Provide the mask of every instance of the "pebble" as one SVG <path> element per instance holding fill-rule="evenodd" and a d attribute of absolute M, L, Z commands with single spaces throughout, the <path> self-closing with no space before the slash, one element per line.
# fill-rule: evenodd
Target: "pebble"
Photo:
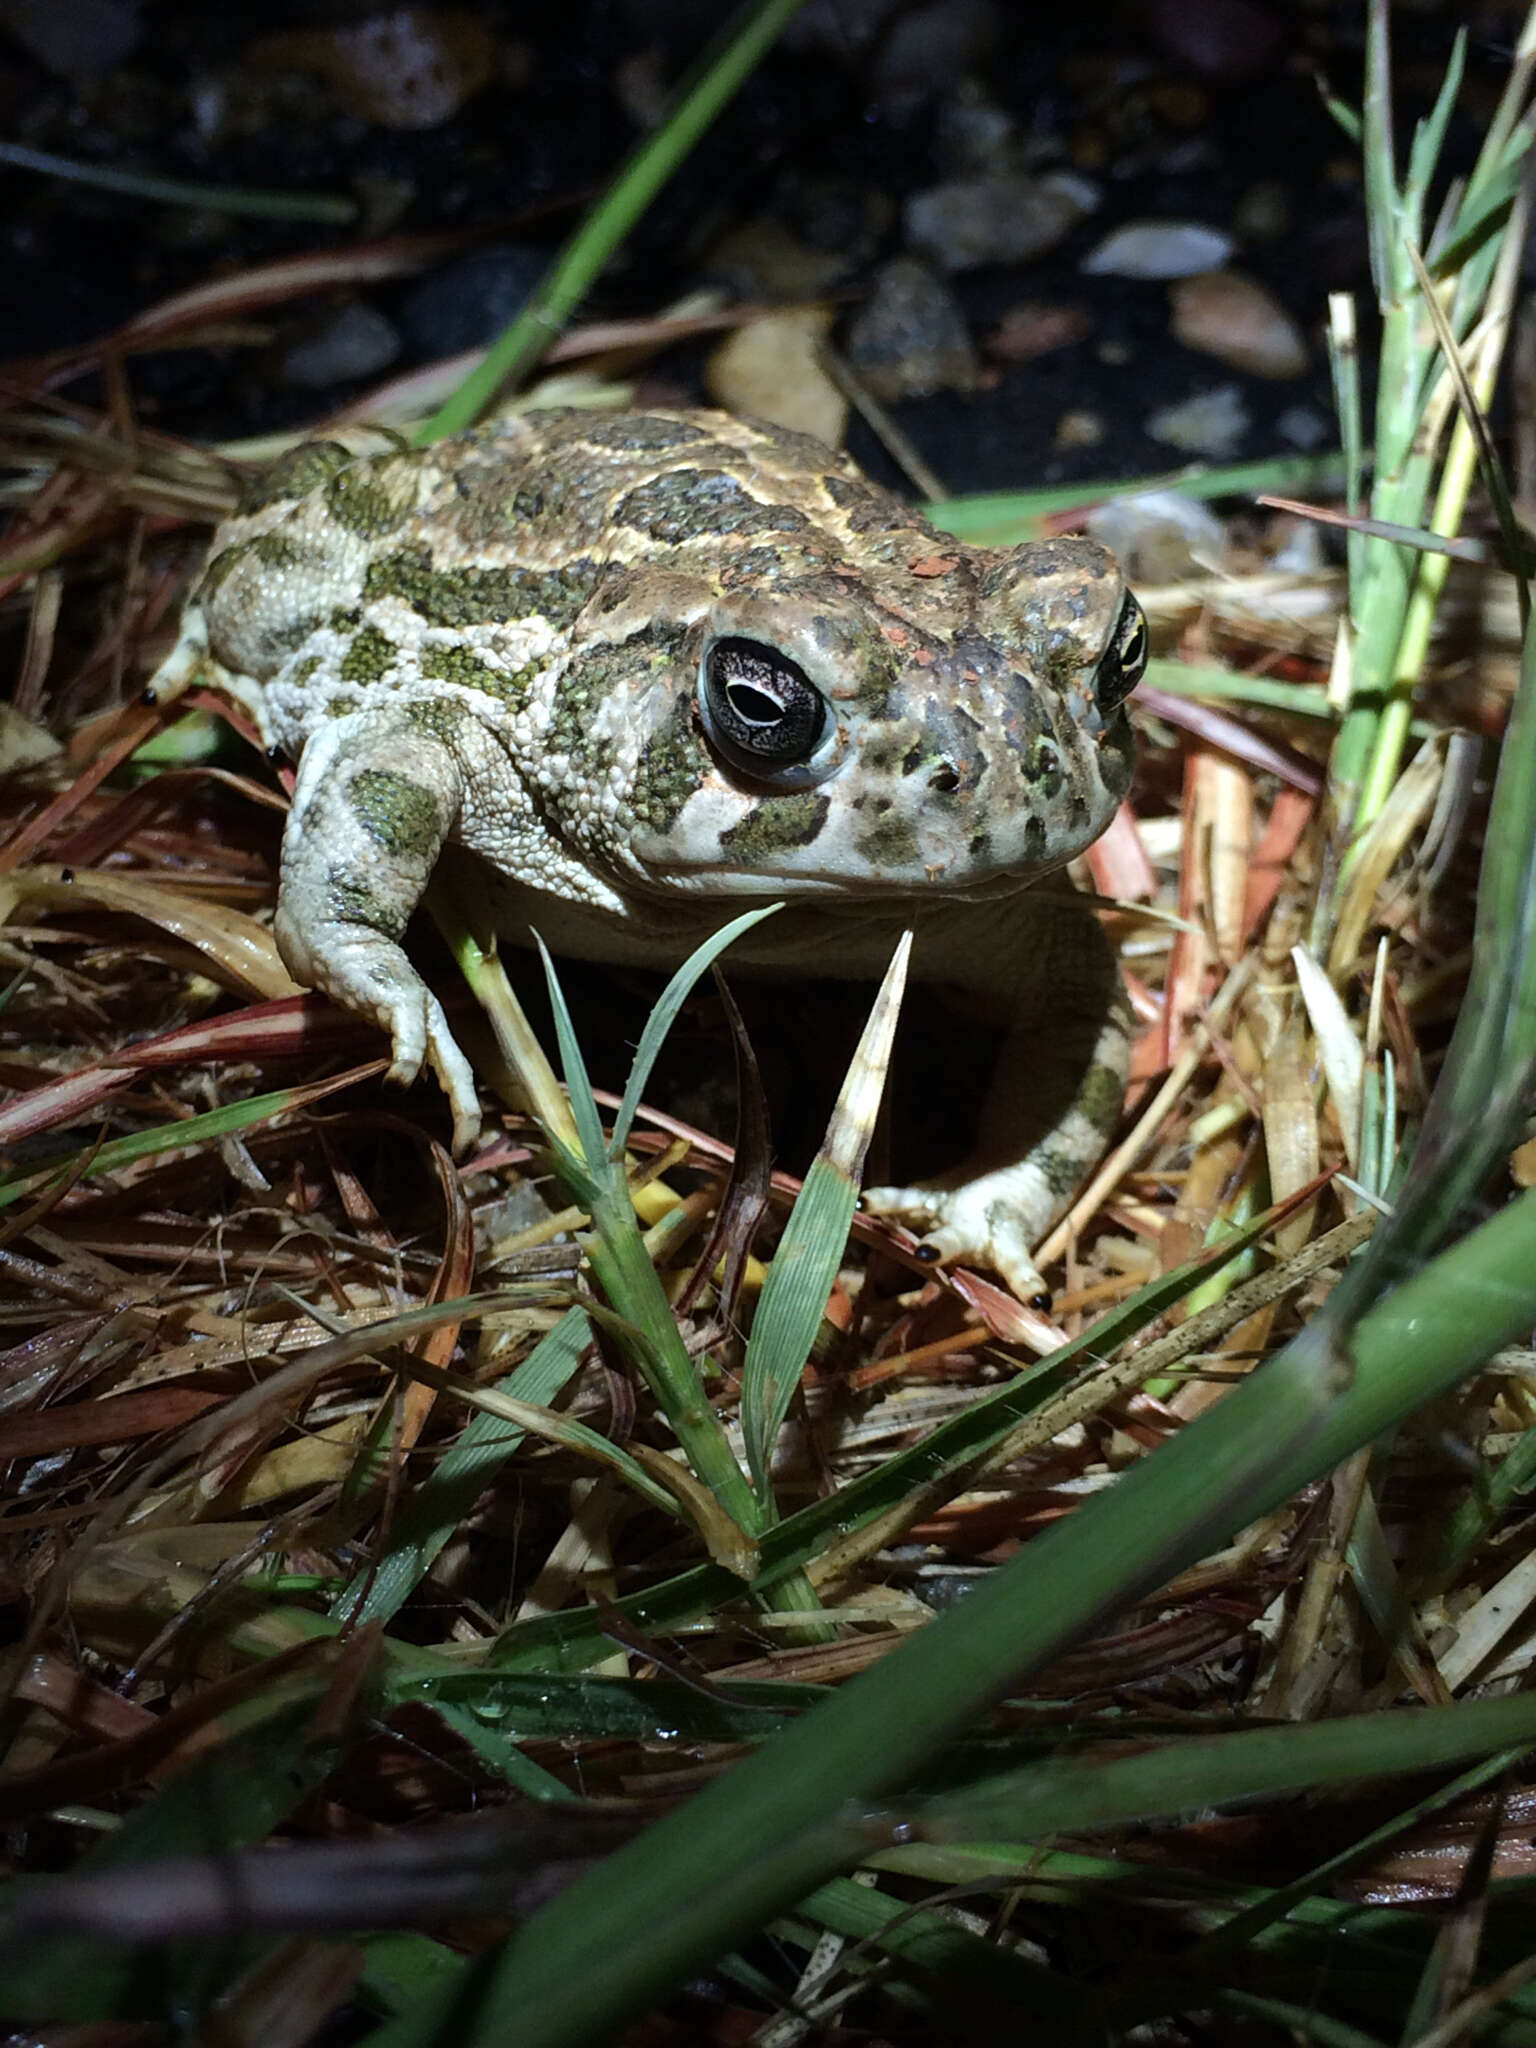
<path fill-rule="evenodd" d="M 1105 423 L 1100 415 L 1083 409 L 1069 409 L 1058 418 L 1053 438 L 1053 445 L 1059 452 L 1097 446 L 1105 440 L 1107 431 Z"/>
<path fill-rule="evenodd" d="M 998 361 L 1024 363 L 1062 347 L 1079 343 L 1093 331 L 1093 318 L 1082 304 L 1025 301 L 1007 309 L 984 345 L 987 354 Z"/>
<path fill-rule="evenodd" d="M 709 277 L 726 285 L 737 297 L 750 300 L 789 300 L 820 296 L 845 274 L 847 266 L 841 254 L 812 247 L 783 223 L 769 218 L 752 218 L 728 227 L 711 246 L 706 266 Z"/>
<path fill-rule="evenodd" d="M 390 320 L 364 301 L 352 301 L 337 309 L 321 327 L 290 347 L 282 358 L 282 376 L 290 386 L 319 390 L 372 375 L 392 362 L 401 349 L 400 336 Z"/>
<path fill-rule="evenodd" d="M 1253 424 L 1239 387 L 1230 384 L 1209 389 L 1154 413 L 1145 424 L 1146 433 L 1153 439 L 1190 455 L 1219 460 L 1233 456 Z"/>
<path fill-rule="evenodd" d="M 1127 223 L 1109 233 L 1083 260 L 1081 268 L 1089 274 L 1167 281 L 1221 268 L 1233 252 L 1233 239 L 1220 230 L 1200 222 L 1157 219 Z"/>
<path fill-rule="evenodd" d="M 1173 336 L 1187 348 L 1216 357 L 1234 369 L 1265 378 L 1282 380 L 1304 375 L 1308 365 L 1307 347 L 1298 326 L 1267 288 L 1242 272 L 1219 269 L 1176 281 L 1170 289 Z"/>
<path fill-rule="evenodd" d="M 908 246 L 951 272 L 989 264 L 1028 262 L 1056 247 L 1098 203 L 1098 190 L 1088 179 L 1067 171 L 1037 177 L 1005 172 L 945 182 L 915 194 L 907 203 L 903 219 Z"/>
<path fill-rule="evenodd" d="M 1093 509 L 1086 522 L 1089 533 L 1116 554 L 1128 579 L 1151 587 L 1181 582 L 1220 566 L 1226 541 L 1223 524 L 1204 502 L 1174 491 L 1157 491 L 1115 499 Z"/>
<path fill-rule="evenodd" d="M 440 126 L 497 74 L 499 48 L 490 28 L 470 8 L 400 6 L 329 26 L 278 30 L 247 47 L 246 60 L 265 66 L 308 70 L 322 75 L 340 101 L 368 123 L 406 132 Z"/>
<path fill-rule="evenodd" d="M 872 294 L 850 324 L 846 345 L 848 360 L 872 395 L 885 403 L 930 396 L 944 389 L 970 394 L 978 385 L 978 361 L 961 308 L 948 287 L 928 266 L 911 257 L 898 257 L 884 264 L 877 273 Z"/>
<path fill-rule="evenodd" d="M 833 447 L 842 444 L 849 404 L 821 366 L 820 351 L 835 317 L 825 306 L 788 307 L 762 316 L 734 331 L 712 353 L 705 366 L 705 384 L 712 399 L 724 408 L 811 435 Z"/>

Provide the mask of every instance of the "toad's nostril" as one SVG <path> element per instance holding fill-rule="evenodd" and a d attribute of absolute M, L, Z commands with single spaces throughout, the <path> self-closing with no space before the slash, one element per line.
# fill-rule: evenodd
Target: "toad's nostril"
<path fill-rule="evenodd" d="M 930 774 L 928 785 L 930 789 L 939 793 L 952 794 L 960 788 L 960 776 L 955 767 L 949 762 L 944 762 Z"/>

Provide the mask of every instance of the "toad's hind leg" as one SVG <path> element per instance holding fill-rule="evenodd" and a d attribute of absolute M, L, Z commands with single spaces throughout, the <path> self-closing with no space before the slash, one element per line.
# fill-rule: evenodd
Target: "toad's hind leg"
<path fill-rule="evenodd" d="M 1088 1171 L 1102 1155 L 1119 1116 L 1129 1059 L 1130 1013 L 1115 961 L 1097 920 L 1085 906 L 1066 899 L 1036 900 L 1017 898 L 1005 923 L 993 905 L 962 913 L 957 923 L 974 929 L 947 933 L 938 978 L 965 983 L 1007 1003 L 1008 1026 L 970 1156 L 960 1168 L 915 1186 L 867 1189 L 865 1207 L 913 1225 L 939 1257 L 996 1269 L 1021 1299 L 1032 1299 L 1044 1288 L 1031 1249 L 1063 1212 Z"/>
<path fill-rule="evenodd" d="M 472 1069 L 450 1032 L 440 1005 L 409 961 L 400 942 L 464 802 L 466 777 L 460 751 L 470 723 L 447 735 L 427 707 L 397 699 L 328 720 L 305 744 L 283 846 L 275 935 L 283 960 L 296 979 L 379 1024 L 393 1040 L 392 1080 L 414 1080 L 424 1059 L 432 1066 L 452 1105 L 455 1147 L 461 1151 L 478 1134 L 480 1114 Z"/>

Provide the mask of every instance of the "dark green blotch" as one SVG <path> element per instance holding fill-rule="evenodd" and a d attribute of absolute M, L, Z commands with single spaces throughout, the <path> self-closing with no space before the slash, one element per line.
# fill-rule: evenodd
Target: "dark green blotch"
<path fill-rule="evenodd" d="M 304 551 L 278 529 L 235 544 L 221 552 L 209 562 L 197 592 L 198 601 L 206 604 L 212 600 L 232 572 L 248 562 L 255 562 L 263 567 L 283 569 L 296 566 L 306 559 Z"/>
<path fill-rule="evenodd" d="M 360 707 L 355 697 L 342 697 L 338 696 L 329 700 L 325 707 L 325 717 L 334 719 L 348 716 Z"/>
<path fill-rule="evenodd" d="M 703 430 L 684 422 L 646 414 L 626 414 L 607 420 L 594 420 L 584 437 L 594 446 L 620 450 L 661 450 L 688 445 L 704 438 Z"/>
<path fill-rule="evenodd" d="M 733 477 L 723 472 L 684 468 L 666 472 L 629 492 L 614 509 L 614 520 L 638 529 L 663 545 L 677 545 L 699 537 L 768 532 L 795 532 L 805 529 L 809 523 L 797 509 L 786 505 L 760 503 Z"/>
<path fill-rule="evenodd" d="M 856 850 L 876 869 L 909 868 L 920 863 L 920 846 L 910 821 L 899 815 L 888 815 L 880 818 L 864 830 L 855 841 Z"/>
<path fill-rule="evenodd" d="M 395 771 L 361 770 L 353 776 L 348 789 L 349 802 L 363 829 L 391 854 L 406 856 L 434 856 L 444 833 L 436 798 L 432 792 Z"/>
<path fill-rule="evenodd" d="M 800 792 L 761 799 L 743 819 L 722 834 L 721 845 L 747 864 L 757 864 L 776 853 L 813 844 L 823 828 L 830 810 L 830 797 L 824 793 Z"/>
<path fill-rule="evenodd" d="M 1043 1147 L 1031 1154 L 1031 1162 L 1041 1174 L 1052 1194 L 1061 1200 L 1072 1194 L 1082 1179 L 1085 1168 L 1084 1161 L 1067 1152 Z"/>
<path fill-rule="evenodd" d="M 1084 1078 L 1075 1106 L 1098 1133 L 1107 1137 L 1117 1126 L 1124 1095 L 1124 1080 L 1114 1067 L 1096 1064 L 1090 1067 Z"/>
<path fill-rule="evenodd" d="M 408 516 L 409 505 L 402 501 L 403 495 L 392 492 L 371 464 L 356 463 L 338 471 L 325 486 L 324 499 L 331 517 L 347 531 L 367 539 L 379 538 L 396 530 Z"/>
<path fill-rule="evenodd" d="M 680 701 L 670 721 L 648 742 L 637 764 L 630 805 L 637 823 L 658 834 L 669 830 L 699 785 L 705 767 L 701 744 L 694 730 L 688 701 Z"/>
<path fill-rule="evenodd" d="M 469 713 L 462 701 L 448 696 L 413 700 L 402 707 L 403 716 L 411 726 L 444 742 L 450 741 Z"/>
<path fill-rule="evenodd" d="M 398 649 L 395 642 L 377 628 L 367 625 L 355 634 L 340 664 L 339 673 L 341 681 L 364 686 L 378 683 L 398 662 Z"/>
<path fill-rule="evenodd" d="M 509 679 L 506 674 L 463 646 L 450 644 L 430 644 L 421 649 L 419 662 L 420 672 L 424 678 L 447 681 L 463 687 L 503 696 Z"/>
<path fill-rule="evenodd" d="M 495 624 L 538 617 L 560 627 L 569 626 L 589 599 L 601 570 L 590 558 L 581 557 L 556 570 L 535 571 L 512 567 L 436 571 L 426 547 L 416 547 L 375 559 L 364 576 L 364 600 L 393 596 L 404 601 L 430 624 L 452 627 Z"/>
<path fill-rule="evenodd" d="M 288 451 L 249 482 L 241 496 L 239 511 L 244 516 L 279 501 L 296 501 L 322 485 L 357 458 L 339 442 L 318 440 L 303 443 Z"/>
<path fill-rule="evenodd" d="M 404 933 L 407 919 L 381 901 L 366 885 L 347 877 L 343 870 L 332 870 L 328 877 L 328 905 L 330 916 L 340 922 L 360 924 L 392 940 L 398 941 Z"/>

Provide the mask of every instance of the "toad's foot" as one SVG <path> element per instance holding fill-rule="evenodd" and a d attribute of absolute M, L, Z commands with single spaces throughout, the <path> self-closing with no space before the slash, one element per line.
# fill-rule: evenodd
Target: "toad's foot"
<path fill-rule="evenodd" d="M 350 1011 L 367 1016 L 390 1036 L 393 1056 L 387 1079 L 401 1086 L 414 1082 L 424 1062 L 432 1069 L 448 1098 L 453 1118 L 453 1151 L 461 1156 L 480 1134 L 481 1114 L 473 1070 L 452 1034 L 439 1001 L 424 984 L 397 944 L 361 923 L 334 920 L 305 928 L 319 943 L 313 952 L 279 911 L 276 930 L 280 953 L 296 979 L 323 990 Z"/>
<path fill-rule="evenodd" d="M 1028 1303 L 1048 1291 L 1031 1255 L 1032 1245 L 1061 1207 L 1061 1199 L 1030 1160 L 951 1189 L 880 1187 L 864 1190 L 863 1207 L 871 1213 L 902 1222 L 922 1233 L 924 1247 L 945 1263 L 959 1262 L 998 1272 L 1018 1299 Z"/>

